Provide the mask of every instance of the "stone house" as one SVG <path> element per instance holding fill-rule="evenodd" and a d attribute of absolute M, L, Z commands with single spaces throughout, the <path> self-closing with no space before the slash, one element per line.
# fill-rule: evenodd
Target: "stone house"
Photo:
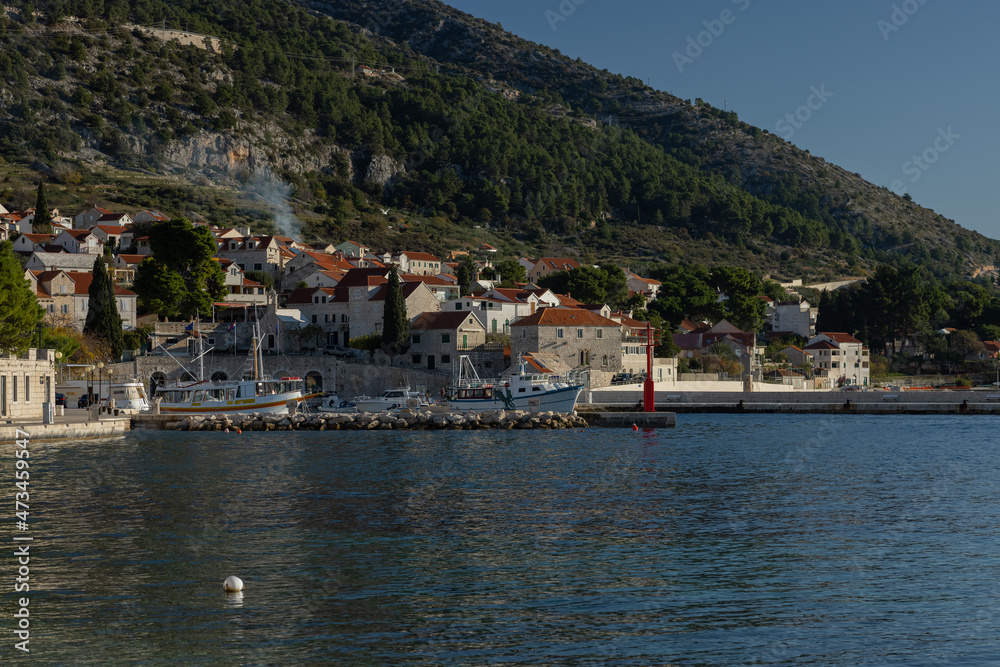
<path fill-rule="evenodd" d="M 472 314 L 465 312 L 425 312 L 417 316 L 410 326 L 411 346 L 408 352 L 412 365 L 424 367 L 428 370 L 449 369 L 459 353 L 468 353 L 485 344 L 486 331 L 481 322 Z"/>
<path fill-rule="evenodd" d="M 39 421 L 43 416 L 43 403 L 54 403 L 55 395 L 55 350 L 30 348 L 25 355 L 19 357 L 11 354 L 0 354 L 0 418 L 16 422 Z"/>
<path fill-rule="evenodd" d="M 609 372 L 619 372 L 622 367 L 622 345 L 621 324 L 592 312 L 580 309 L 545 308 L 511 323 L 511 349 L 512 359 L 523 353 L 554 353 L 570 368 L 585 368 Z"/>

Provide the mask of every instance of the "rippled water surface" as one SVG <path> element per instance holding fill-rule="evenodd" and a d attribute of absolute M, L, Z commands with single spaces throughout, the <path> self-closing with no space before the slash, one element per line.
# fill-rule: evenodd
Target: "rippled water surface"
<path fill-rule="evenodd" d="M 148 664 L 692 664 L 926 665 L 1000 663 L 1000 506 L 995 419 L 984 417 L 679 416 L 677 429 L 634 433 L 628 430 L 211 434 L 139 432 L 117 440 L 32 445 L 32 663 L 77 665 Z M 12 661 L 13 561 L 6 546 L 0 553 L 0 662 Z M 12 545 L 13 456 L 5 442 L 0 472 L 5 499 L 0 540 Z M 247 582 L 243 597 L 225 597 L 220 582 L 232 573 Z"/>

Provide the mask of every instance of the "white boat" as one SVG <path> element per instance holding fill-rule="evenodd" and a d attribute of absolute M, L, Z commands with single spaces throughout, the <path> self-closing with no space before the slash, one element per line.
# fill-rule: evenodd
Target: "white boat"
<path fill-rule="evenodd" d="M 304 395 L 302 378 L 296 377 L 283 377 L 279 379 L 266 379 L 263 375 L 263 360 L 259 353 L 258 341 L 255 337 L 252 353 L 252 371 L 242 380 L 208 381 L 204 380 L 178 381 L 157 386 L 154 397 L 159 404 L 159 412 L 165 414 L 190 414 L 211 413 L 216 414 L 255 413 L 288 414 L 290 402 L 299 403 L 311 397 Z M 203 356 L 210 350 L 201 351 L 198 358 L 201 362 L 199 378 L 205 378 Z"/>
<path fill-rule="evenodd" d="M 175 382 L 157 387 L 155 397 L 160 400 L 159 411 L 164 414 L 234 413 L 246 413 L 251 412 L 281 414 L 288 414 L 288 401 L 300 402 L 303 398 L 301 378 L 296 377 L 286 377 L 275 380 L 258 379 L 212 382 L 207 381 Z"/>
<path fill-rule="evenodd" d="M 131 414 L 147 410 L 149 406 L 145 386 L 140 381 L 105 381 L 96 382 L 85 380 L 67 380 L 56 385 L 55 392 L 64 394 L 67 407 L 78 407 L 82 397 L 89 397 L 88 403 L 106 402 L 108 398 L 113 399 L 115 408 L 120 412 Z"/>
<path fill-rule="evenodd" d="M 384 392 L 379 396 L 373 398 L 365 396 L 356 397 L 353 401 L 358 412 L 381 412 L 399 409 L 421 409 L 429 407 L 427 397 L 415 391 L 411 391 L 407 386 L 396 389 L 391 389 Z"/>
<path fill-rule="evenodd" d="M 519 372 L 501 380 L 480 380 L 468 356 L 462 354 L 457 363 L 455 378 L 447 399 L 448 408 L 456 411 L 513 410 L 567 413 L 572 413 L 584 385 L 563 381 L 558 376 L 528 373 L 526 361 L 519 359 Z"/>
<path fill-rule="evenodd" d="M 336 413 L 354 413 L 358 411 L 356 405 L 352 402 L 339 399 L 335 394 L 323 398 L 316 408 L 317 412 Z"/>

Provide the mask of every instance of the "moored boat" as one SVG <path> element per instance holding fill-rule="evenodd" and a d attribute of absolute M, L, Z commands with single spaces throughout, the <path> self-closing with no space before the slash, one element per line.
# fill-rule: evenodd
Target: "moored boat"
<path fill-rule="evenodd" d="M 355 398 L 353 402 L 359 412 L 380 412 L 399 409 L 419 409 L 429 407 L 427 397 L 416 391 L 412 391 L 407 387 L 387 390 L 377 397 L 360 396 Z"/>
<path fill-rule="evenodd" d="M 501 380 L 480 380 L 467 355 L 462 355 L 459 359 L 453 384 L 447 398 L 448 408 L 459 411 L 477 411 L 502 409 L 528 411 L 569 413 L 573 412 L 583 385 L 564 381 L 557 376 L 527 372 L 527 364 L 519 358 L 519 372 Z"/>
<path fill-rule="evenodd" d="M 263 360 L 260 356 L 258 342 L 255 337 L 252 353 L 252 368 L 242 380 L 207 381 L 203 380 L 176 381 L 156 387 L 154 398 L 158 403 L 160 412 L 166 414 L 233 413 L 256 413 L 288 414 L 290 404 L 294 405 L 314 396 L 304 396 L 302 379 L 298 377 L 284 377 L 277 379 L 266 379 L 263 372 Z M 198 358 L 202 361 L 199 377 L 204 378 L 205 372 L 203 359 L 206 351 L 201 351 Z"/>

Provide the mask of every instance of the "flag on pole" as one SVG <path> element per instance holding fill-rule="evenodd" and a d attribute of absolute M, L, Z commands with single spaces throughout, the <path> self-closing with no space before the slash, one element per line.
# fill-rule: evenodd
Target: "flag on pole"
<path fill-rule="evenodd" d="M 193 324 L 195 323 L 191 322 L 193 323 L 189 323 L 185 328 L 186 331 L 193 331 Z"/>
<path fill-rule="evenodd" d="M 228 330 L 231 331 L 232 331 L 236 328 L 235 327 L 236 324 L 234 320 L 230 325 Z"/>

